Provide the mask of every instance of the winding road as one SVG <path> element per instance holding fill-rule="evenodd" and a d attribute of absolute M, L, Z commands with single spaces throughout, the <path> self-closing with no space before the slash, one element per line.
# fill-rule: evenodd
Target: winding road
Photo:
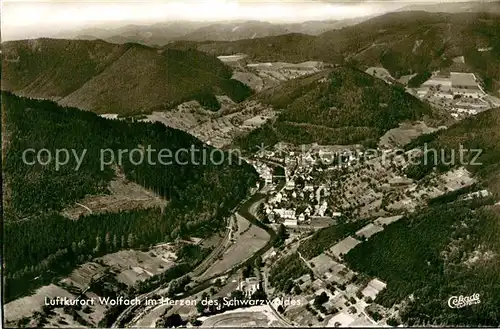
<path fill-rule="evenodd" d="M 252 262 L 272 247 L 276 234 L 274 230 L 263 223 L 250 213 L 249 209 L 255 204 L 261 201 L 266 194 L 256 193 L 242 201 L 234 208 L 232 213 L 238 212 L 239 214 L 253 224 L 265 230 L 271 237 L 264 247 L 258 250 L 252 257 L 223 273 L 219 273 L 210 278 L 206 278 L 188 291 L 176 297 L 176 299 L 186 298 L 203 290 L 210 286 L 213 279 L 224 276 L 230 275 L 242 267 L 248 262 Z M 228 224 L 224 237 L 216 248 L 211 252 L 209 256 L 191 272 L 187 275 L 193 276 L 193 274 L 201 275 L 206 271 L 207 267 L 224 252 L 227 247 L 230 238 L 232 227 Z M 111 328 L 123 327 L 125 319 L 130 318 L 139 309 L 145 304 L 144 301 L 159 293 L 165 287 L 159 287 L 147 293 L 136 296 L 141 302 L 136 305 L 132 305 L 123 310 L 112 324 Z"/>

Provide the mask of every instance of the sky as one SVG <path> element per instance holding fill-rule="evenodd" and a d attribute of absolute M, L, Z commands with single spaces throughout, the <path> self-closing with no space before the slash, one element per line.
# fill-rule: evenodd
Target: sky
<path fill-rule="evenodd" d="M 72 1 L 50 0 L 41 1 L 11 0 L 3 0 L 2 5 L 1 16 L 2 40 L 16 38 L 23 35 L 56 33 L 61 31 L 105 24 L 122 25 L 133 23 L 145 24 L 173 20 L 216 21 L 227 20 L 258 20 L 276 22 L 298 22 L 310 20 L 341 19 L 372 15 L 395 9 L 414 2 L 404 2 L 400 0 L 369 1 L 356 1 L 348 0 L 333 2 L 329 2 L 309 0 L 268 1 L 256 0 L 157 0 L 135 1 L 131 0 L 111 1 L 92 1 L 88 0 Z M 432 3 L 439 2 L 435 0 L 422 0 L 418 2 Z M 441 2 L 447 2 L 455 0 L 441 0 Z"/>

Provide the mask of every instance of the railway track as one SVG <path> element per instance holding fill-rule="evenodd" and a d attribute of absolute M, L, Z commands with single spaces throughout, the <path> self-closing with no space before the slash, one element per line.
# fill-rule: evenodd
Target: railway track
<path fill-rule="evenodd" d="M 223 251 L 224 251 L 227 244 L 229 242 L 232 230 L 232 222 L 227 227 L 224 238 L 203 262 L 198 265 L 191 273 L 190 271 L 190 276 L 194 277 L 202 275 L 212 263 L 214 259 L 218 258 Z M 164 288 L 160 287 L 146 293 L 136 296 L 140 301 L 137 305 L 133 305 L 129 306 L 123 311 L 120 314 L 110 327 L 112 328 L 117 328 L 122 326 L 122 322 L 128 317 L 135 311 L 143 305 L 145 300 L 155 295 Z M 253 194 L 242 201 L 235 207 L 231 213 L 234 213 L 240 208 L 251 200 L 254 196 Z M 212 277 L 207 279 L 200 283 L 198 287 L 206 284 L 216 277 Z M 217 274 L 216 278 L 223 275 L 225 274 Z"/>

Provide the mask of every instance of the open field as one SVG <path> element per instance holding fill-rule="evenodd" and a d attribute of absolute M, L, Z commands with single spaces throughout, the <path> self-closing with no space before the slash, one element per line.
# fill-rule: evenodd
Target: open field
<path fill-rule="evenodd" d="M 222 256 L 220 260 L 216 261 L 203 275 L 204 278 L 209 278 L 216 274 L 225 272 L 234 266 L 244 261 L 249 258 L 266 244 L 270 237 L 268 233 L 262 229 L 254 225 L 252 225 L 244 218 L 237 213 L 238 232 L 235 235 L 235 241 L 226 251 Z"/>
<path fill-rule="evenodd" d="M 51 283 L 50 285 L 41 287 L 33 295 L 21 298 L 5 304 L 4 309 L 4 314 L 6 323 L 17 321 L 24 317 L 29 317 L 36 311 L 40 311 L 43 305 L 45 305 L 45 298 L 65 297 L 74 298 L 75 296 L 62 288 Z"/>
<path fill-rule="evenodd" d="M 89 196 L 74 205 L 63 210 L 62 213 L 64 216 L 75 220 L 82 216 L 95 213 L 116 212 L 133 209 L 150 208 L 155 208 L 164 207 L 168 201 L 160 197 L 136 183 L 127 180 L 122 173 L 117 172 L 117 176 L 115 180 L 111 181 L 108 188 L 110 194 L 93 196 Z"/>
<path fill-rule="evenodd" d="M 377 233 L 383 230 L 383 227 L 370 223 L 361 229 L 356 232 L 356 235 L 359 237 L 363 237 L 368 238 Z"/>
<path fill-rule="evenodd" d="M 307 61 L 309 62 L 297 63 L 274 62 L 264 63 L 250 63 L 245 66 L 241 63 L 236 64 L 232 61 L 231 65 L 235 68 L 235 71 L 232 78 L 237 80 L 245 84 L 253 90 L 258 91 L 276 86 L 281 82 L 297 78 L 304 75 L 311 74 L 321 71 L 324 67 L 323 63 L 314 61 Z"/>
<path fill-rule="evenodd" d="M 148 253 L 134 250 L 125 250 L 103 256 L 101 260 L 108 266 L 119 272 L 116 277 L 118 281 L 125 283 L 127 285 L 133 285 L 138 281 L 142 281 L 150 277 L 161 273 L 165 271 L 169 268 L 175 265 L 175 253 L 168 247 L 159 247 L 154 249 Z"/>
<path fill-rule="evenodd" d="M 350 325 L 351 323 L 355 321 L 355 318 L 347 313 L 348 312 L 341 312 L 335 316 L 329 321 L 328 326 L 334 327 L 335 326 L 339 324 L 340 324 L 341 327 L 345 327 Z"/>
<path fill-rule="evenodd" d="M 96 278 L 108 268 L 111 268 L 116 274 L 117 280 L 129 286 L 134 285 L 137 281 L 141 281 L 165 271 L 175 264 L 175 254 L 171 245 L 157 245 L 150 252 L 145 252 L 134 250 L 124 250 L 114 253 L 105 255 L 97 260 L 102 261 L 104 265 L 100 265 L 94 262 L 85 263 L 72 272 L 69 277 L 65 278 L 61 282 L 77 287 L 83 290 L 89 285 L 91 278 Z"/>
<path fill-rule="evenodd" d="M 372 279 L 368 284 L 362 291 L 363 296 L 369 297 L 373 299 L 374 300 L 380 291 L 381 292 L 387 285 L 383 282 L 377 279 Z"/>
<path fill-rule="evenodd" d="M 145 252 L 134 250 L 125 250 L 106 255 L 91 262 L 84 263 L 76 269 L 67 277 L 60 281 L 60 286 L 53 284 L 41 287 L 33 295 L 15 300 L 5 305 L 6 323 L 15 323 L 23 318 L 31 318 L 36 312 L 40 312 L 45 304 L 45 298 L 66 297 L 73 299 L 84 291 L 86 298 L 99 298 L 96 294 L 87 290 L 91 281 L 97 279 L 110 269 L 115 273 L 118 281 L 130 286 L 138 282 L 165 271 L 174 265 L 176 260 L 173 246 L 168 244 L 156 245 L 152 250 Z M 90 325 L 97 325 L 104 316 L 107 307 L 96 302 L 87 313 L 79 311 L 80 317 Z M 52 315 L 48 316 L 46 320 L 55 326 L 81 326 L 77 323 L 73 323 L 72 318 L 63 312 L 61 307 L 57 307 Z"/>
<path fill-rule="evenodd" d="M 275 117 L 276 112 L 266 106 L 251 100 L 238 104 L 233 103 L 232 101 L 221 96 L 217 98 L 221 104 L 221 109 L 217 112 L 213 112 L 205 110 L 196 101 L 192 101 L 180 104 L 177 108 L 164 111 L 156 111 L 146 116 L 142 121 L 159 122 L 169 127 L 185 131 L 193 135 L 199 139 L 216 147 L 222 148 L 232 143 L 235 137 L 248 132 L 259 127 L 269 120 Z"/>
<path fill-rule="evenodd" d="M 202 327 L 277 327 L 280 323 L 278 319 L 271 310 L 269 306 L 256 306 L 252 307 L 227 311 L 221 314 L 205 318 L 200 318 L 203 322 Z"/>
<path fill-rule="evenodd" d="M 336 262 L 330 257 L 323 253 L 309 260 L 309 264 L 314 264 L 314 272 L 319 274 L 322 275 L 327 272 L 330 268 L 334 267 L 339 264 Z"/>
<path fill-rule="evenodd" d="M 332 247 L 330 248 L 330 252 L 334 255 L 339 258 L 347 253 L 357 245 L 362 242 L 352 237 L 349 236 Z"/>
<path fill-rule="evenodd" d="M 232 64 L 230 63 L 236 62 L 245 58 L 248 55 L 242 54 L 237 54 L 239 55 L 234 55 L 218 56 L 217 58 L 223 62 L 227 64 Z"/>
<path fill-rule="evenodd" d="M 391 224 L 392 223 L 402 218 L 401 214 L 397 216 L 387 217 L 381 217 L 377 218 L 374 222 L 374 224 L 382 226 Z"/>
<path fill-rule="evenodd" d="M 364 72 L 366 73 L 378 78 L 379 78 L 387 82 L 388 83 L 393 83 L 391 82 L 396 80 L 393 78 L 388 70 L 382 67 L 370 67 Z"/>
<path fill-rule="evenodd" d="M 412 140 L 417 137 L 424 134 L 428 134 L 433 132 L 438 129 L 430 127 L 423 122 L 413 123 L 414 124 L 406 123 L 402 123 L 399 127 L 389 130 L 380 138 L 379 143 L 379 147 L 401 147 L 407 144 Z"/>
<path fill-rule="evenodd" d="M 101 265 L 94 262 L 88 262 L 83 264 L 75 270 L 66 278 L 60 281 L 63 283 L 72 286 L 76 287 L 82 291 L 86 289 L 89 285 L 92 279 L 98 278 L 100 276 L 106 271 L 106 267 Z"/>

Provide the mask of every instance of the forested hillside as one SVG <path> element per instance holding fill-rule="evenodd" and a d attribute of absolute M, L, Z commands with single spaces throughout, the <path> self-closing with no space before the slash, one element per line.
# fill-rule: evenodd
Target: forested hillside
<path fill-rule="evenodd" d="M 239 145 L 248 150 L 262 143 L 269 145 L 281 141 L 289 142 L 297 144 L 316 142 L 322 144 L 351 144 L 358 143 L 375 144 L 380 136 L 386 131 L 397 126 L 401 122 L 408 120 L 418 120 L 436 115 L 431 108 L 416 98 L 406 93 L 403 88 L 389 85 L 382 81 L 356 69 L 345 67 L 340 67 L 286 82 L 276 87 L 262 92 L 255 96 L 259 101 L 273 106 L 273 108 L 282 110 L 274 123 L 269 123 L 236 141 Z"/>
<path fill-rule="evenodd" d="M 483 185 L 488 187 L 493 192 L 500 196 L 500 108 L 496 108 L 479 114 L 473 117 L 465 119 L 445 130 L 428 135 L 424 135 L 418 138 L 405 147 L 408 149 L 419 147 L 423 148 L 426 143 L 429 150 L 440 150 L 446 156 L 442 157 L 438 152 L 438 157 L 434 159 L 434 153 L 430 152 L 427 161 L 419 161 L 420 165 L 414 165 L 407 168 L 407 175 L 414 179 L 423 179 L 436 168 L 441 171 L 445 171 L 454 166 L 459 166 L 463 162 L 469 165 L 465 166 L 480 179 Z M 463 157 L 463 161 L 460 160 L 460 151 L 461 146 L 465 151 Z"/>
<path fill-rule="evenodd" d="M 419 180 L 424 184 L 435 171 L 444 172 L 454 167 L 464 166 L 473 173 L 478 181 L 473 187 L 451 192 L 429 201 L 429 207 L 420 209 L 416 212 L 387 227 L 384 231 L 372 237 L 348 253 L 345 258 L 353 269 L 380 278 L 388 283 L 387 289 L 378 296 L 376 302 L 389 306 L 413 295 L 408 307 L 402 309 L 401 316 L 406 325 L 413 326 L 439 325 L 458 326 L 494 326 L 500 323 L 500 276 L 500 245 L 498 237 L 500 233 L 500 204 L 496 203 L 500 194 L 500 109 L 494 109 L 463 120 L 447 129 L 428 135 L 423 135 L 407 145 L 407 149 L 426 146 L 429 152 L 425 161 L 422 155 L 419 166 L 410 166 L 407 171 L 409 177 Z M 481 304 L 457 310 L 449 308 L 447 301 L 452 296 L 469 296 L 475 293 L 480 294 Z M 486 189 L 494 195 L 465 201 L 460 196 L 472 190 Z M 460 147 L 465 150 L 462 157 L 459 152 Z"/>
<path fill-rule="evenodd" d="M 29 40 L 6 42 L 2 44 L 2 90 L 15 91 L 29 97 L 62 98 L 75 91 L 91 78 L 100 73 L 127 51 L 126 46 L 107 43 L 101 40 L 89 41 L 58 40 L 54 39 L 40 39 L 36 40 Z"/>
<path fill-rule="evenodd" d="M 492 2 L 486 6 L 485 12 L 463 13 L 430 13 L 419 11 L 390 13 L 373 18 L 356 25 L 326 32 L 317 36 L 294 34 L 231 42 L 207 42 L 195 45 L 196 49 L 218 55 L 240 53 L 246 53 L 253 61 L 282 61 L 301 62 L 311 60 L 317 60 L 329 63 L 351 63 L 363 69 L 372 66 L 383 66 L 396 78 L 407 74 L 451 68 L 478 73 L 483 80 L 487 89 L 497 94 L 500 87 L 500 17 L 498 13 L 488 13 L 488 5 L 499 6 Z M 466 63 L 460 66 L 454 65 L 452 59 L 463 55 Z"/>
<path fill-rule="evenodd" d="M 248 189 L 256 183 L 257 175 L 251 166 L 243 162 L 239 164 L 235 155 L 225 154 L 222 164 L 202 163 L 202 148 L 208 152 L 213 149 L 186 133 L 157 124 L 106 120 L 92 113 L 72 108 L 63 108 L 50 101 L 32 100 L 2 93 L 2 116 L 6 125 L 3 136 L 7 154 L 3 162 L 4 181 L 4 224 L 6 248 L 4 258 L 6 281 L 5 297 L 9 300 L 21 295 L 61 274 L 68 272 L 77 264 L 104 253 L 124 248 L 140 247 L 189 235 L 203 236 L 212 233 L 224 226 L 224 218 L 235 205 L 246 196 Z M 100 170 L 100 150 L 109 148 L 117 154 L 118 150 L 141 148 L 145 149 L 149 146 L 155 150 L 167 149 L 174 153 L 181 148 L 189 149 L 193 147 L 201 151 L 193 154 L 186 153 L 180 157 L 185 164 L 175 164 L 163 165 L 157 161 L 137 164 L 124 155 L 120 168 L 128 180 L 135 182 L 169 200 L 168 205 L 163 209 L 126 211 L 119 213 L 91 214 L 74 221 L 64 217 L 59 213 L 64 207 L 75 203 L 87 195 L 107 193 L 107 186 L 115 175 L 116 162 Z M 86 154 L 79 169 L 75 171 L 76 162 L 72 160 L 57 170 L 53 163 L 46 165 L 27 165 L 22 160 L 23 151 L 31 148 L 37 150 L 45 148 L 54 155 L 57 149 L 73 149 L 80 154 L 86 148 Z"/>
<path fill-rule="evenodd" d="M 216 110 L 220 107 L 214 95 L 226 95 L 236 102 L 240 102 L 251 94 L 250 89 L 238 81 L 231 79 L 232 71 L 215 57 L 195 50 L 177 50 L 171 49 L 161 50 L 137 44 L 114 45 L 100 40 L 71 40 L 37 39 L 7 42 L 2 45 L 3 59 L 2 64 L 3 72 L 2 89 L 22 96 L 55 100 L 65 106 L 71 106 L 100 113 L 132 114 L 150 112 L 155 109 L 168 109 L 184 101 L 197 100 L 211 110 Z"/>
<path fill-rule="evenodd" d="M 374 301 L 388 307 L 412 295 L 411 299 L 406 307 L 402 307 L 400 314 L 404 324 L 410 326 L 427 326 L 431 325 L 446 326 L 496 326 L 500 321 L 500 263 L 499 259 L 500 245 L 498 238 L 500 231 L 500 206 L 482 206 L 480 200 L 467 203 L 456 202 L 451 204 L 439 205 L 420 211 L 390 225 L 386 229 L 355 248 L 344 257 L 352 269 L 379 278 L 387 283 L 387 287 Z M 453 309 L 448 306 L 448 299 L 452 296 L 468 296 L 478 293 L 482 303 L 461 309 Z"/>

